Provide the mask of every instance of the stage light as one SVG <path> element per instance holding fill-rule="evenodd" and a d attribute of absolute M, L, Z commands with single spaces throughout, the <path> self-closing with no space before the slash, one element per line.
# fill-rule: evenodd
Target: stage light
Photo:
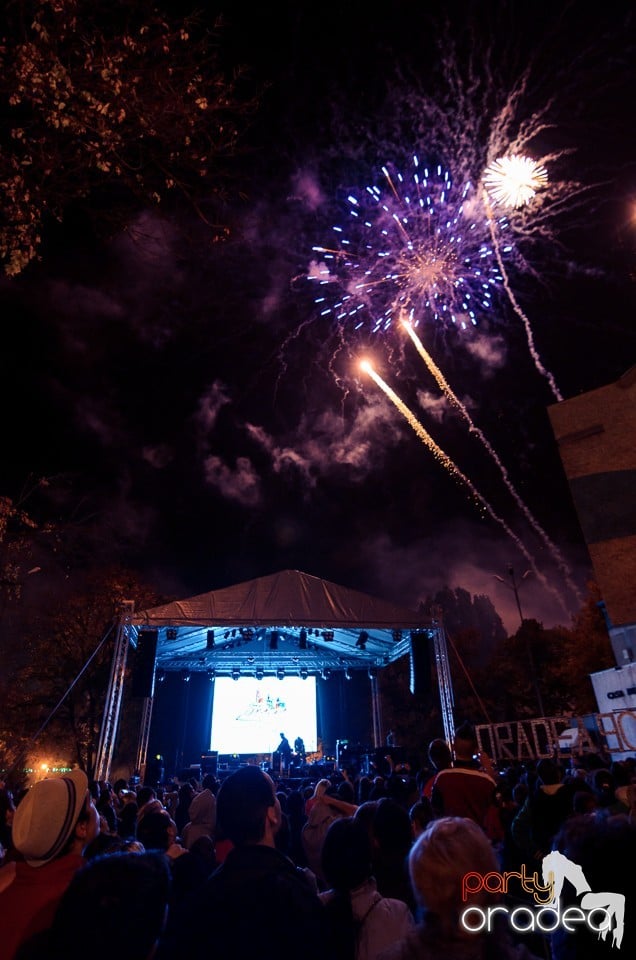
<path fill-rule="evenodd" d="M 322 636 L 325 642 L 332 642 L 334 639 L 334 631 L 332 630 L 326 630 L 322 632 Z"/>
<path fill-rule="evenodd" d="M 166 631 L 166 636 L 167 640 L 172 641 L 177 640 L 178 632 L 176 628 L 168 628 Z"/>
<path fill-rule="evenodd" d="M 302 628 L 299 635 L 299 649 L 307 649 L 307 633 L 306 629 Z"/>
<path fill-rule="evenodd" d="M 271 631 L 270 635 L 269 646 L 269 650 L 278 650 L 278 645 L 279 635 L 278 631 Z"/>
<path fill-rule="evenodd" d="M 366 648 L 366 644 L 369 638 L 368 632 L 362 630 L 359 635 L 356 642 L 356 648 L 363 650 L 367 649 Z"/>
<path fill-rule="evenodd" d="M 394 642 L 396 643 L 401 642 L 402 638 L 402 631 L 398 629 L 394 629 L 392 632 L 392 637 Z"/>
<path fill-rule="evenodd" d="M 281 680 L 285 677 L 285 669 L 281 667 L 279 667 L 277 671 L 277 677 L 280 681 Z"/>
<path fill-rule="evenodd" d="M 302 679 L 307 679 L 308 675 L 308 670 L 304 667 L 300 669 L 299 674 Z"/>
<path fill-rule="evenodd" d="M 370 666 L 368 670 L 368 676 L 370 680 L 376 680 L 378 675 L 377 668 L 373 666 Z"/>
<path fill-rule="evenodd" d="M 264 671 L 262 667 L 258 667 L 255 672 L 255 676 L 258 681 L 262 680 L 264 676 Z"/>
<path fill-rule="evenodd" d="M 216 677 L 216 672 L 214 668 L 212 668 L 207 671 L 207 675 L 208 679 L 212 682 L 214 682 Z"/>
<path fill-rule="evenodd" d="M 207 630 L 206 650 L 210 651 L 215 648 L 215 637 L 214 630 Z"/>
<path fill-rule="evenodd" d="M 344 675 L 345 679 L 350 680 L 351 680 L 352 676 L 349 667 L 345 668 Z"/>
<path fill-rule="evenodd" d="M 164 670 L 160 669 L 161 670 L 158 670 L 156 675 L 156 679 L 158 683 L 162 683 L 164 682 L 166 678 L 166 674 Z"/>
<path fill-rule="evenodd" d="M 191 679 L 191 675 L 189 671 L 184 671 L 183 674 L 182 678 L 185 683 L 189 683 Z"/>
<path fill-rule="evenodd" d="M 233 668 L 232 671 L 232 679 L 236 681 L 240 678 L 241 672 L 239 668 Z"/>
<path fill-rule="evenodd" d="M 323 668 L 321 672 L 322 680 L 326 680 L 330 679 L 332 675 L 332 671 L 328 668 Z"/>

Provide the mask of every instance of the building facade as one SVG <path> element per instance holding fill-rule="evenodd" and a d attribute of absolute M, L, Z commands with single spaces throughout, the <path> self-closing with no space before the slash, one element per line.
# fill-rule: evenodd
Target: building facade
<path fill-rule="evenodd" d="M 615 382 L 551 406 L 548 413 L 581 527 L 590 556 L 595 578 L 601 592 L 610 637 L 618 667 L 636 661 L 636 365 Z"/>

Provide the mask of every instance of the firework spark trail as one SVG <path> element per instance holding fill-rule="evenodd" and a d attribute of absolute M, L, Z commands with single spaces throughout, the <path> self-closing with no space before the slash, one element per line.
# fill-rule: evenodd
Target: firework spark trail
<path fill-rule="evenodd" d="M 550 539 L 531 512 L 513 485 L 507 470 L 494 449 L 480 428 L 475 425 L 467 408 L 456 395 L 424 346 L 409 322 L 403 320 L 403 324 L 421 357 L 440 388 L 452 405 L 457 409 L 467 422 L 471 432 L 478 438 L 501 472 L 504 483 L 520 509 L 535 531 L 545 543 L 562 573 L 566 583 L 578 600 L 582 599 L 580 592 L 572 579 L 570 570 L 557 547 Z"/>
<path fill-rule="evenodd" d="M 545 368 L 535 347 L 532 329 L 528 317 L 520 306 L 510 285 L 509 279 L 502 259 L 494 221 L 490 204 L 485 189 L 484 191 L 484 204 L 486 209 L 489 228 L 492 240 L 493 248 L 503 279 L 503 285 L 513 308 L 524 324 L 529 350 L 538 372 L 548 380 L 554 396 L 559 403 L 563 398 L 552 374 Z"/>
<path fill-rule="evenodd" d="M 464 483 L 474 498 L 479 501 L 488 513 L 504 530 L 527 560 L 537 578 L 549 592 L 553 594 L 567 615 L 569 612 L 558 592 L 536 566 L 534 559 L 519 538 L 503 519 L 496 512 L 471 481 L 439 446 L 426 430 L 408 407 L 375 371 L 368 361 L 362 361 L 361 368 L 370 376 L 396 407 L 406 420 L 418 437 L 434 456 L 448 471 L 454 477 Z"/>

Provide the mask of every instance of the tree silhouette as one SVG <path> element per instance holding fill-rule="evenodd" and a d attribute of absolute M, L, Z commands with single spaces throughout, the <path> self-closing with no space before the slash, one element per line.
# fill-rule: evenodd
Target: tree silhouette
<path fill-rule="evenodd" d="M 103 715 L 112 659 L 118 604 L 123 600 L 132 600 L 142 608 L 166 601 L 155 590 L 141 583 L 134 572 L 116 568 L 89 571 L 78 583 L 75 589 L 28 619 L 22 638 L 24 656 L 19 682 L 9 686 L 0 711 L 0 727 L 5 745 L 4 767 L 15 767 L 17 759 L 28 765 L 64 762 L 81 767 L 92 778 L 95 756 Z"/>
<path fill-rule="evenodd" d="M 211 23 L 196 13 L 179 19 L 148 0 L 132 3 L 119 0 L 10 0 L 4 4 L 0 58 L 0 100 L 4 122 L 0 128 L 0 178 L 4 215 L 0 224 L 0 253 L 6 274 L 18 275 L 39 253 L 45 232 L 52 222 L 63 220 L 74 206 L 89 212 L 104 234 L 120 229 L 141 207 L 164 205 L 174 193 L 188 199 L 212 230 L 214 239 L 221 239 L 227 231 L 201 203 L 205 190 L 206 203 L 222 197 L 228 183 L 227 161 L 237 153 L 242 133 L 258 104 L 258 94 L 247 81 L 247 74 L 222 60 L 222 23 Z"/>

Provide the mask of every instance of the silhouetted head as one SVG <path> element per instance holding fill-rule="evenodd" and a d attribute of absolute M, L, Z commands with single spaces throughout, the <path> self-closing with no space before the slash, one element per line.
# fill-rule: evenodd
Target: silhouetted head
<path fill-rule="evenodd" d="M 474 728 L 470 723 L 466 721 L 459 726 L 455 732 L 454 739 L 454 748 L 455 758 L 461 760 L 471 760 L 477 749 L 477 740 Z"/>
<path fill-rule="evenodd" d="M 450 767 L 452 763 L 452 752 L 446 740 L 439 738 L 435 738 L 429 743 L 428 750 L 428 758 L 437 771 Z"/>
<path fill-rule="evenodd" d="M 268 825 L 273 835 L 280 826 L 282 815 L 272 779 L 257 766 L 246 766 L 233 773 L 220 786 L 217 801 L 217 819 L 225 834 L 235 846 L 241 846 L 265 842 Z"/>
<path fill-rule="evenodd" d="M 371 843 L 369 834 L 362 823 L 351 818 L 338 818 L 332 822 L 326 833 L 322 848 L 321 861 L 323 875 L 331 888 L 341 891 L 351 891 L 363 883 L 372 875 Z"/>

